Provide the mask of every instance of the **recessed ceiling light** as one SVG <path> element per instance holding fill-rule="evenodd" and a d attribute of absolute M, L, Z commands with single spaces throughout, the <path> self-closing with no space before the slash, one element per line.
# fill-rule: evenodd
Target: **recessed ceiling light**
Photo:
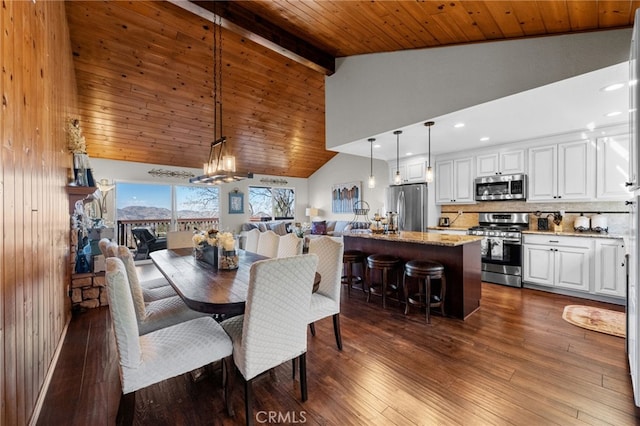
<path fill-rule="evenodd" d="M 460 123 L 456 123 L 454 126 L 454 128 L 461 128 L 465 126 L 465 124 L 461 122 Z"/>
<path fill-rule="evenodd" d="M 413 153 L 412 152 L 408 152 L 404 155 L 409 156 L 413 155 Z"/>
<path fill-rule="evenodd" d="M 488 137 L 481 137 L 480 140 L 481 142 L 485 142 L 490 140 L 490 138 Z"/>
<path fill-rule="evenodd" d="M 379 148 L 382 146 L 380 144 L 376 144 L 372 146 L 375 148 Z"/>
<path fill-rule="evenodd" d="M 621 114 L 621 112 L 619 111 L 613 111 L 608 113 L 604 116 L 609 117 L 613 117 Z"/>
<path fill-rule="evenodd" d="M 603 88 L 602 90 L 607 92 L 612 91 L 614 91 L 622 88 L 625 85 L 622 83 L 614 83 Z"/>

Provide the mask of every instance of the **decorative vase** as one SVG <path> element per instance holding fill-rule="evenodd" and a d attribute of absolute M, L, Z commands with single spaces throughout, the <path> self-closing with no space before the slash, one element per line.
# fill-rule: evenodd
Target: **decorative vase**
<path fill-rule="evenodd" d="M 217 268 L 218 264 L 218 247 L 207 245 L 202 246 L 198 246 L 193 248 L 193 253 L 195 260 L 202 261 L 216 268 Z"/>
<path fill-rule="evenodd" d="M 238 245 L 238 241 L 237 238 L 233 238 L 233 240 L 227 241 L 223 244 L 218 247 L 218 269 L 225 270 L 230 270 L 237 269 L 239 265 L 239 258 L 237 249 Z"/>
<path fill-rule="evenodd" d="M 202 247 L 194 247 L 193 250 L 193 255 L 195 260 L 203 260 L 204 255 L 204 251 Z"/>
<path fill-rule="evenodd" d="M 208 245 L 204 247 L 203 252 L 203 258 L 202 260 L 215 268 L 219 267 L 218 266 L 218 247 L 214 246 L 210 246 Z"/>

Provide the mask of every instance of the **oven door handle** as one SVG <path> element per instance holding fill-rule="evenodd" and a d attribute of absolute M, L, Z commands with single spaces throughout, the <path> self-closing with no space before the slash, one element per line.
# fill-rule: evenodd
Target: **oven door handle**
<path fill-rule="evenodd" d="M 521 244 L 521 240 L 517 239 L 504 239 L 503 242 L 505 244 L 515 245 L 519 245 Z"/>

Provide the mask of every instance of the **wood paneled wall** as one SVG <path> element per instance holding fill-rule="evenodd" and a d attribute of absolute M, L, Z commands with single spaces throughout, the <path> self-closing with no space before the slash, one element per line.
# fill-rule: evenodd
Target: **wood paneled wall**
<path fill-rule="evenodd" d="M 0 209 L 3 219 L 0 235 L 0 381 L 0 425 L 23 425 L 28 423 L 33 415 L 38 397 L 70 314 L 69 300 L 66 290 L 69 280 L 69 220 L 67 198 L 64 189 L 72 159 L 66 148 L 65 120 L 76 111 L 77 94 L 64 2 L 34 2 L 2 0 L 0 12 L 0 48 L 2 111 L 0 118 L 1 157 L 0 182 Z"/>

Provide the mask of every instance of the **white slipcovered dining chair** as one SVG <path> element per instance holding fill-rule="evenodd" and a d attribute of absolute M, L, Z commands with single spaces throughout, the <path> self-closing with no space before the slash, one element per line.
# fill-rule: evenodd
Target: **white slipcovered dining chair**
<path fill-rule="evenodd" d="M 342 343 L 339 318 L 340 308 L 341 286 L 341 277 L 343 265 L 343 261 L 344 243 L 339 239 L 335 239 L 331 237 L 324 236 L 316 239 L 312 239 L 309 243 L 309 253 L 317 254 L 319 261 L 317 272 L 321 275 L 321 279 L 318 290 L 311 297 L 311 305 L 309 315 L 309 324 L 312 335 L 316 336 L 314 322 L 329 316 L 333 317 L 334 332 L 337 346 L 339 350 L 342 350 Z"/>
<path fill-rule="evenodd" d="M 111 243 L 111 240 L 107 238 L 103 238 L 99 240 L 98 244 L 99 250 L 100 248 L 101 253 L 105 258 L 106 259 L 108 257 L 107 250 L 108 245 Z"/>
<path fill-rule="evenodd" d="M 278 250 L 277 255 L 278 258 L 285 257 L 289 257 L 298 255 L 302 254 L 303 250 L 303 239 L 298 237 L 294 233 L 289 233 L 285 235 L 279 236 Z"/>
<path fill-rule="evenodd" d="M 253 424 L 253 405 L 252 382 L 255 377 L 287 361 L 298 359 L 300 367 L 300 385 L 302 402 L 307 400 L 306 365 L 307 335 L 306 331 L 310 300 L 318 259 L 316 255 L 300 255 L 300 256 L 262 260 L 251 265 L 249 287 L 244 315 L 233 317 L 220 323 L 233 341 L 233 358 L 236 366 L 245 380 L 245 411 L 247 424 Z"/>
<path fill-rule="evenodd" d="M 134 304 L 140 335 L 143 335 L 153 331 L 183 322 L 208 315 L 208 314 L 200 312 L 190 309 L 178 295 L 148 302 L 145 302 L 143 295 L 143 290 L 139 283 L 132 254 L 126 246 L 119 246 L 117 250 L 117 258 L 121 260 L 124 264 Z"/>
<path fill-rule="evenodd" d="M 155 278 L 144 280 L 140 280 L 136 273 L 135 275 L 138 283 L 142 290 L 143 298 L 146 303 L 151 302 L 171 297 L 177 296 L 177 294 L 173 288 L 164 277 Z M 105 258 L 118 256 L 122 257 L 127 255 L 127 251 L 131 258 L 131 262 L 134 262 L 134 256 L 126 246 L 120 246 L 114 242 L 109 242 L 106 246 L 106 253 Z M 136 271 L 135 262 L 131 268 L 134 272 Z M 128 260 L 124 263 L 127 264 Z"/>
<path fill-rule="evenodd" d="M 260 236 L 261 233 L 259 229 L 254 228 L 246 232 L 246 237 L 245 250 L 253 253 L 257 253 Z"/>
<path fill-rule="evenodd" d="M 198 318 L 140 336 L 136 319 L 136 315 L 125 266 L 121 260 L 112 256 L 106 260 L 106 273 L 107 293 L 112 324 L 116 340 L 120 378 L 122 392 L 116 420 L 116 424 L 133 424 L 135 409 L 135 395 L 136 391 L 151 385 L 205 366 L 215 361 L 222 360 L 224 397 L 229 415 L 233 415 L 228 394 L 228 373 L 231 366 L 232 345 L 231 340 L 219 324 L 210 317 Z"/>
<path fill-rule="evenodd" d="M 273 258 L 277 257 L 278 251 L 278 246 L 280 238 L 278 234 L 271 230 L 269 230 L 261 233 L 256 253 L 268 257 Z"/>

